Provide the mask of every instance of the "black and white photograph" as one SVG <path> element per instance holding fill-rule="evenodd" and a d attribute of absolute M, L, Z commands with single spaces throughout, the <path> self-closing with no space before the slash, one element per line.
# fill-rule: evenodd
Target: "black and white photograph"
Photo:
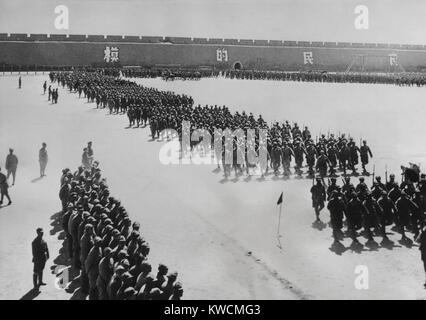
<path fill-rule="evenodd" d="M 257 300 L 426 300 L 426 2 L 422 0 L 22 0 L 0 0 L 0 300 L 170 300 L 160 313 L 169 319 L 223 314 L 229 320 L 235 314 L 260 315 L 263 311 Z M 178 307 L 195 300 L 209 300 L 209 307 Z M 247 301 L 239 304 L 213 304 L 222 301 Z"/>

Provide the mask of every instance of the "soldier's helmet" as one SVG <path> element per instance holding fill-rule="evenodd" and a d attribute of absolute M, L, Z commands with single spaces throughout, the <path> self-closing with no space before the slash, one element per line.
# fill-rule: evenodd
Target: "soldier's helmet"
<path fill-rule="evenodd" d="M 378 176 L 374 179 L 376 179 L 376 181 L 380 182 L 381 181 L 381 177 L 379 176 Z"/>
<path fill-rule="evenodd" d="M 360 177 L 359 180 L 360 182 L 364 182 L 365 178 L 364 180 L 364 177 Z"/>
<path fill-rule="evenodd" d="M 390 174 L 390 178 L 393 179 L 395 178 L 395 174 Z"/>

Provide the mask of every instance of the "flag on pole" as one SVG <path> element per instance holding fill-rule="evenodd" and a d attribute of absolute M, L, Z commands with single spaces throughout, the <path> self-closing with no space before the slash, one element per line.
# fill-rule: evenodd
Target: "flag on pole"
<path fill-rule="evenodd" d="M 277 202 L 277 205 L 280 205 L 283 201 L 283 192 L 282 192 Z"/>

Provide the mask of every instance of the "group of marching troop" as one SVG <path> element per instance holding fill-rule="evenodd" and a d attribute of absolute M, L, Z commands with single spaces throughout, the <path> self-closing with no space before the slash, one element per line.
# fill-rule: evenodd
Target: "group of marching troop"
<path fill-rule="evenodd" d="M 164 69 L 166 70 L 138 68 L 139 69 L 123 69 L 123 76 L 131 78 L 135 77 L 144 78 L 151 78 L 162 77 L 168 80 L 174 79 L 197 80 L 201 78 L 212 77 L 223 77 L 233 79 L 258 80 L 291 81 L 304 82 L 352 83 L 385 84 L 392 84 L 400 86 L 414 86 L 421 87 L 426 85 L 426 75 L 419 73 L 405 73 L 345 72 L 309 71 L 278 71 L 256 70 L 206 70 L 176 69 Z"/>
<path fill-rule="evenodd" d="M 384 184 L 379 176 L 373 177 L 373 182 L 370 188 L 364 177 L 360 177 L 357 185 L 352 184 L 350 176 L 341 177 L 343 183 L 338 185 L 336 177 L 328 178 L 327 186 L 323 178 L 317 177 L 311 189 L 312 205 L 315 211 L 317 222 L 321 222 L 320 213 L 327 201 L 327 208 L 330 213 L 330 221 L 334 242 L 337 243 L 344 238 L 343 228 L 345 219 L 347 230 L 346 234 L 353 240 L 352 246 L 359 244 L 357 231 L 362 230 L 362 234 L 367 238 L 367 245 L 375 244 L 373 235 L 381 236 L 383 245 L 390 242 L 385 229 L 390 226 L 402 235 L 401 241 L 406 242 L 412 241 L 406 235 L 406 231 L 413 232 L 414 240 L 418 240 L 420 233 L 425 228 L 426 196 L 426 174 L 420 174 L 418 167 L 410 168 L 401 167 L 403 171 L 401 184 L 397 182 L 394 173 L 390 175 L 388 180 L 386 171 L 386 180 Z"/>
<path fill-rule="evenodd" d="M 111 114 L 127 114 L 129 121 L 129 127 L 149 126 L 153 140 L 160 137 L 163 130 L 175 130 L 182 140 L 182 127 L 184 121 L 190 123 L 190 134 L 197 130 L 206 130 L 212 138 L 217 130 L 232 130 L 242 129 L 247 137 L 247 130 L 258 130 L 263 129 L 267 131 L 267 143 L 260 142 L 260 135 L 256 135 L 254 148 L 257 152 L 264 146 L 267 150 L 267 164 L 261 168 L 261 175 L 267 174 L 270 167 L 275 175 L 283 174 L 284 179 L 292 174 L 291 168 L 291 162 L 295 162 L 294 171 L 300 178 L 305 173 L 310 177 L 318 172 L 321 177 L 334 176 L 339 169 L 345 176 L 350 169 L 354 175 L 358 175 L 357 168 L 360 157 L 364 176 L 369 174 L 366 168 L 372 153 L 365 140 L 359 146 L 351 137 L 347 138 L 345 134 L 322 134 L 314 140 L 307 126 L 300 128 L 297 123 L 291 124 L 287 121 L 281 123 L 277 122 L 268 124 L 260 115 L 256 118 L 252 113 L 240 112 L 231 112 L 227 106 L 195 106 L 192 97 L 186 95 L 145 87 L 130 81 L 111 76 L 106 76 L 98 72 L 79 72 L 50 73 L 51 80 L 87 98 L 87 102 L 96 102 L 97 108 L 108 108 Z M 225 163 L 226 148 L 222 148 L 221 154 L 216 154 L 218 161 L 222 163 L 224 173 L 227 178 L 233 169 L 236 176 L 243 174 L 244 169 L 249 176 L 250 170 L 253 166 L 247 162 L 243 164 L 237 162 L 238 154 L 241 149 L 235 136 L 232 141 L 233 163 Z M 195 148 L 201 141 L 191 141 L 191 151 Z M 307 173 L 302 170 L 306 162 L 308 168 Z M 247 148 L 245 148 L 243 158 L 247 159 Z M 223 145 L 227 143 L 224 136 Z"/>
<path fill-rule="evenodd" d="M 312 82 L 346 83 L 357 83 L 380 84 L 392 84 L 402 86 L 416 86 L 420 87 L 426 85 L 426 77 L 424 74 L 414 73 L 368 73 L 364 72 L 360 73 L 356 72 L 346 73 L 331 73 L 324 71 L 320 72 L 316 71 L 300 71 L 292 72 L 270 71 L 244 70 L 230 70 L 225 73 L 225 76 L 232 79 L 268 80 L 285 81 Z"/>
<path fill-rule="evenodd" d="M 163 69 L 141 68 L 126 68 L 122 70 L 122 75 L 127 78 L 155 78 L 160 77 L 166 80 L 199 80 L 202 78 L 211 77 L 215 77 L 219 76 L 219 71 L 213 71 L 209 69 L 201 69 L 197 70 L 191 69 Z"/>
<path fill-rule="evenodd" d="M 59 197 L 62 203 L 62 226 L 66 236 L 65 247 L 67 255 L 72 264 L 72 280 L 80 276 L 81 282 L 81 292 L 92 300 L 180 300 L 183 294 L 182 285 L 177 280 L 177 272 L 168 272 L 168 267 L 163 264 L 159 265 L 156 274 L 148 260 L 150 249 L 149 245 L 141 234 L 141 227 L 139 223 L 131 221 L 127 212 L 119 200 L 110 195 L 106 180 L 102 177 L 98 162 L 93 160 L 91 144 L 84 150 L 84 154 L 88 153 L 90 165 L 85 162 L 83 157 L 83 164 L 74 173 L 65 168 L 62 173 Z"/>

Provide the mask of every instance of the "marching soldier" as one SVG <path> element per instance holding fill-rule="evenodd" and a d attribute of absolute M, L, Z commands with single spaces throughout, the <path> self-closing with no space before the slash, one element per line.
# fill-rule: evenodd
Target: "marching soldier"
<path fill-rule="evenodd" d="M 343 223 L 343 219 L 346 210 L 344 202 L 341 196 L 341 194 L 338 190 L 334 190 L 331 194 L 330 199 L 328 203 L 327 208 L 330 212 L 330 221 L 332 226 L 334 242 L 339 242 L 339 240 L 343 235 L 342 231 Z"/>
<path fill-rule="evenodd" d="M 370 148 L 367 144 L 366 140 L 363 140 L 363 144 L 360 149 L 361 161 L 362 164 L 363 174 L 368 175 L 369 175 L 369 172 L 367 171 L 365 166 L 369 163 L 369 157 L 372 158 L 373 156 L 373 155 Z"/>
<path fill-rule="evenodd" d="M 326 191 L 321 179 L 322 178 L 317 178 L 316 181 L 316 185 L 313 185 L 311 189 L 312 199 L 312 205 L 315 211 L 316 219 L 318 221 L 320 221 L 320 213 L 322 209 L 323 209 L 325 205 L 324 203 L 326 199 Z"/>
<path fill-rule="evenodd" d="M 285 142 L 283 143 L 282 153 L 282 157 L 284 173 L 284 176 L 288 176 L 287 177 L 291 174 L 290 165 L 292 157 L 294 157 L 294 153 L 290 146 Z"/>

